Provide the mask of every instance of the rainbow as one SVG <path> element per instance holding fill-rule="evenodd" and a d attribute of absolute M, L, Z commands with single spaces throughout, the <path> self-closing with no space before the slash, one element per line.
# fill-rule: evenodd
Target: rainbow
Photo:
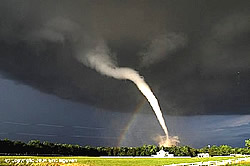
<path fill-rule="evenodd" d="M 133 123 L 137 117 L 137 115 L 141 110 L 141 109 L 144 105 L 146 102 L 145 98 L 144 100 L 143 98 L 137 105 L 135 108 L 135 111 L 134 109 L 133 114 L 131 118 L 127 124 L 123 130 L 122 128 L 122 132 L 118 140 L 117 146 L 120 147 L 125 139 L 128 131 L 129 131 L 130 128 Z"/>

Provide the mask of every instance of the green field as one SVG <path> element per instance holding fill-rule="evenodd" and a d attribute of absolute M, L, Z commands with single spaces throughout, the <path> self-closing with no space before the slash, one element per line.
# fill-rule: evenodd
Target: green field
<path fill-rule="evenodd" d="M 15 164 L 8 164 L 3 160 L 8 159 L 35 159 L 33 160 L 42 159 L 77 159 L 77 163 L 71 165 L 77 166 L 130 166 L 158 166 L 171 164 L 184 163 L 202 162 L 207 161 L 213 161 L 217 160 L 217 161 L 221 160 L 236 159 L 233 157 L 224 157 L 196 158 L 168 158 L 117 158 L 110 158 L 90 157 L 41 157 L 37 157 L 31 156 L 33 157 L 27 156 L 0 156 L 0 165 L 6 165 L 4 166 L 13 165 Z M 38 164 L 17 164 L 18 166 L 27 165 L 38 165 L 45 166 L 46 164 L 41 164 L 36 163 Z M 58 164 L 48 164 L 51 165 L 58 165 L 56 166 L 63 165 L 69 165 L 71 164 L 60 164 L 56 163 Z"/>

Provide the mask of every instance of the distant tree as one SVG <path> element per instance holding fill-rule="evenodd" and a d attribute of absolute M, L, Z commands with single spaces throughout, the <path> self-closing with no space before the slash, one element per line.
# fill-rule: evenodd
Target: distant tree
<path fill-rule="evenodd" d="M 104 156 L 108 155 L 107 150 L 107 148 L 103 147 L 97 147 L 98 154 L 96 155 L 100 156 Z"/>
<path fill-rule="evenodd" d="M 198 150 L 193 148 L 190 148 L 190 156 L 193 157 L 197 156 L 198 152 Z"/>
<path fill-rule="evenodd" d="M 158 150 L 157 146 L 153 145 L 152 145 L 150 149 L 150 155 L 156 154 L 156 153 Z"/>
<path fill-rule="evenodd" d="M 248 140 L 245 140 L 245 145 L 249 150 L 250 148 L 250 139 L 246 139 Z"/>
<path fill-rule="evenodd" d="M 198 151 L 201 153 L 209 153 L 209 148 L 210 147 L 206 146 L 202 148 Z"/>
<path fill-rule="evenodd" d="M 136 147 L 136 156 L 140 156 L 141 152 L 141 147 Z"/>
<path fill-rule="evenodd" d="M 114 147 L 113 151 L 113 155 L 116 156 L 120 155 L 119 154 L 120 148 L 118 147 Z"/>
<path fill-rule="evenodd" d="M 27 144 L 29 151 L 29 153 L 33 154 L 37 154 L 41 153 L 42 149 L 42 143 L 38 140 L 32 140 L 27 143 Z"/>
<path fill-rule="evenodd" d="M 145 154 L 144 152 L 145 156 L 150 156 L 152 154 L 151 151 L 152 147 L 153 149 L 153 145 L 145 145 Z"/>
<path fill-rule="evenodd" d="M 140 156 L 145 156 L 146 155 L 146 151 L 147 145 L 143 145 L 140 149 Z"/>
<path fill-rule="evenodd" d="M 106 150 L 108 156 L 112 156 L 113 154 L 113 147 L 107 147 Z"/>
<path fill-rule="evenodd" d="M 215 145 L 214 145 L 210 147 L 209 152 L 210 156 L 215 156 L 219 155 L 219 148 Z"/>
<path fill-rule="evenodd" d="M 26 144 L 20 141 L 14 141 L 13 148 L 13 152 L 16 153 L 23 153 L 23 151 L 26 151 Z"/>
<path fill-rule="evenodd" d="M 128 147 L 127 156 L 135 156 L 136 152 L 135 150 L 137 149 L 134 147 Z"/>
<path fill-rule="evenodd" d="M 1 144 L 0 145 L 1 145 L 0 152 L 3 153 L 13 153 L 13 149 L 14 147 L 13 142 L 8 139 L 3 139 L 5 140 L 1 140 Z"/>
<path fill-rule="evenodd" d="M 56 153 L 55 148 L 55 147 L 54 143 L 51 143 L 47 141 L 44 141 L 42 144 L 43 148 L 43 152 L 46 154 L 55 154 Z"/>
<path fill-rule="evenodd" d="M 119 152 L 119 156 L 126 156 L 127 154 L 127 147 L 121 147 Z"/>
<path fill-rule="evenodd" d="M 231 153 L 231 151 L 232 147 L 227 145 L 222 145 L 220 146 L 219 147 L 219 155 L 223 155 L 221 156 L 226 155 L 232 154 Z"/>
<path fill-rule="evenodd" d="M 171 147 L 172 151 L 172 153 L 176 156 L 182 156 L 181 151 L 181 147 L 177 146 L 173 146 L 175 147 Z"/>
<path fill-rule="evenodd" d="M 192 149 L 188 146 L 184 146 L 180 148 L 180 155 L 183 156 L 191 156 L 190 149 Z"/>
<path fill-rule="evenodd" d="M 73 145 L 72 148 L 73 150 L 72 155 L 81 155 L 81 153 L 82 147 L 78 145 Z"/>

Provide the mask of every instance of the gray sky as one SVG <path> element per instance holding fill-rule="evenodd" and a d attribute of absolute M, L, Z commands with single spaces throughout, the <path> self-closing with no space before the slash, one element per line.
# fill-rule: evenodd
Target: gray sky
<path fill-rule="evenodd" d="M 248 137 L 249 124 L 250 90 L 250 59 L 249 55 L 250 33 L 249 13 L 250 1 L 246 0 L 235 0 L 215 1 L 211 0 L 147 1 L 118 1 L 112 0 L 94 1 L 21 1 L 6 0 L 1 2 L 0 9 L 0 64 L 1 80 L 0 107 L 2 124 L 1 137 L 8 133 L 8 137 L 28 140 L 32 135 L 24 135 L 30 132 L 35 134 L 37 130 L 42 131 L 52 140 L 82 143 L 82 139 L 92 145 L 112 145 L 120 142 L 111 140 L 120 136 L 131 118 L 135 110 L 144 98 L 134 85 L 129 81 L 116 80 L 100 74 L 79 61 L 76 57 L 77 53 L 84 58 L 87 51 L 95 46 L 96 41 L 103 40 L 111 53 L 110 57 L 118 66 L 130 67 L 138 71 L 149 85 L 159 100 L 163 113 L 169 121 L 170 131 L 179 136 L 185 144 L 195 145 L 190 133 L 196 133 L 201 146 L 211 144 L 211 140 L 219 144 L 224 142 L 237 146 L 242 146 L 244 139 Z M 145 122 L 142 126 L 162 132 L 149 106 L 146 102 L 134 123 L 135 127 L 128 132 L 136 133 L 140 128 L 136 124 L 140 122 L 140 118 L 152 118 L 152 121 Z M 131 136 L 137 144 L 147 143 L 155 133 L 147 132 L 148 140 L 140 140 L 141 136 Z M 86 132 L 100 138 L 78 137 Z M 239 125 L 228 127 L 224 126 L 221 122 L 230 123 Z M 210 137 L 204 138 L 199 136 L 205 131 Z M 49 127 L 42 124 L 54 124 L 59 126 Z M 201 126 L 201 127 L 189 129 L 185 126 Z M 61 136 L 66 130 L 69 132 L 69 136 Z M 85 129 L 91 126 L 104 129 Z M 222 132 L 226 136 L 218 138 Z M 21 125 L 16 123 L 26 123 L 30 125 Z M 236 134 L 229 138 L 230 133 Z"/>

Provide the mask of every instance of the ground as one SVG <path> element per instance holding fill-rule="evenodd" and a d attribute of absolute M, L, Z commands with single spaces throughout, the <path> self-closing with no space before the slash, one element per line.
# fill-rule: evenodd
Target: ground
<path fill-rule="evenodd" d="M 159 166 L 171 164 L 184 163 L 189 163 L 205 161 L 220 160 L 236 159 L 232 157 L 222 157 L 202 158 L 151 158 L 110 158 L 90 157 L 43 157 L 35 156 L 37 157 L 31 156 L 0 156 L 0 165 L 6 166 L 13 165 L 15 164 L 8 164 L 3 160 L 8 159 L 34 159 L 35 162 L 39 159 L 58 159 L 56 160 L 63 159 L 77 159 L 76 163 L 71 164 L 53 163 L 55 164 L 42 163 L 22 164 L 17 164 L 15 165 L 22 166 L 26 165 L 33 166 L 31 165 L 40 166 L 50 165 L 57 166 L 63 165 L 74 166 Z"/>

